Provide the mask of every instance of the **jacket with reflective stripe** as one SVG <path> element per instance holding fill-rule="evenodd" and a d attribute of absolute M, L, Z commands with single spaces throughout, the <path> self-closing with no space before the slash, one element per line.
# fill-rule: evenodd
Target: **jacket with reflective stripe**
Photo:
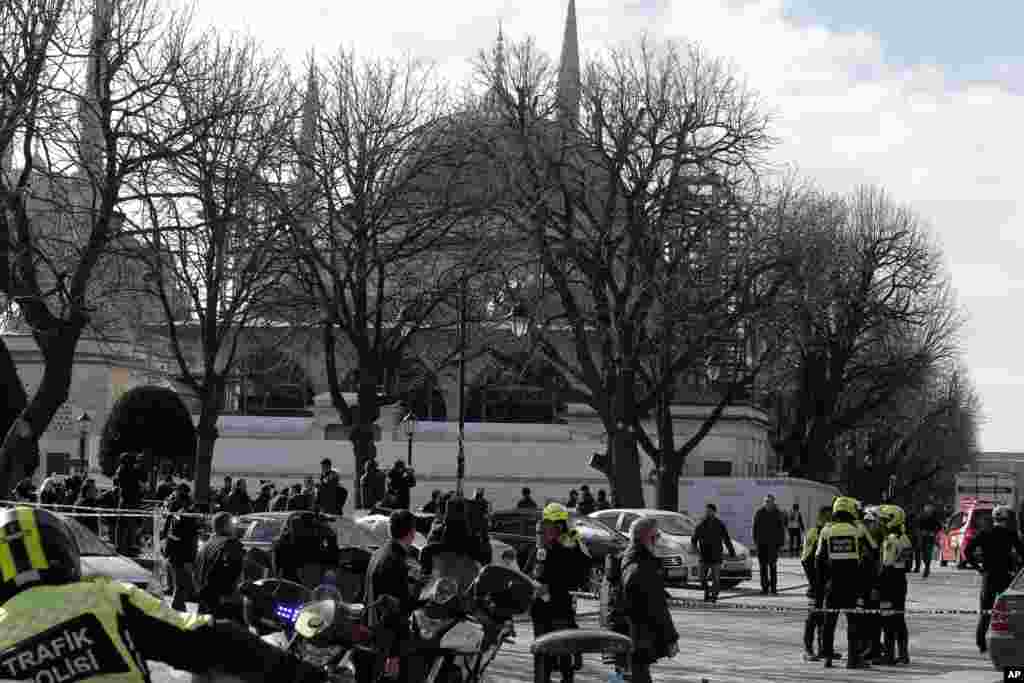
<path fill-rule="evenodd" d="M 842 522 L 834 522 L 824 527 L 819 537 L 817 557 L 830 562 L 859 562 L 863 556 L 862 545 L 866 540 L 866 533 L 863 528 Z"/>
<path fill-rule="evenodd" d="M 912 543 L 906 535 L 889 534 L 884 540 L 882 552 L 882 566 L 886 568 L 905 570 L 908 562 L 913 560 L 913 552 Z"/>
<path fill-rule="evenodd" d="M 813 527 L 806 534 L 801 555 L 801 561 L 806 562 L 812 559 L 815 555 L 817 545 L 821 529 L 818 527 Z"/>
<path fill-rule="evenodd" d="M 135 587 L 102 578 L 56 586 L 42 585 L 23 590 L 0 607 L 0 680 L 49 680 L 71 683 L 86 681 L 90 683 L 140 683 L 150 680 L 145 662 L 134 646 L 125 619 L 127 608 L 134 608 L 148 620 L 154 620 L 178 631 L 187 632 L 211 624 L 210 617 L 184 614 L 171 609 L 155 597 Z"/>

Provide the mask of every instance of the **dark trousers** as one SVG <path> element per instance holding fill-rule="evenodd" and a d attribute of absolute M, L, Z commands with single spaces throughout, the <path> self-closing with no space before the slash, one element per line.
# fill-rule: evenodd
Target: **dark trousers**
<path fill-rule="evenodd" d="M 926 578 L 930 573 L 930 566 L 932 562 L 932 557 L 935 545 L 934 540 L 934 536 L 926 535 L 920 539 L 919 543 L 920 561 L 924 566 L 922 574 Z"/>
<path fill-rule="evenodd" d="M 809 610 L 805 621 L 804 634 L 805 651 L 813 652 L 815 648 L 815 637 L 817 633 L 818 649 L 818 654 L 824 654 L 822 642 L 824 623 L 824 614 L 814 610 L 822 608 L 824 602 L 822 591 L 815 586 L 815 577 L 813 561 L 806 561 L 802 563 L 809 586 L 808 595 L 808 604 Z"/>
<path fill-rule="evenodd" d="M 758 546 L 758 556 L 760 571 L 760 576 L 762 591 L 771 591 L 773 592 L 777 590 L 777 570 L 778 548 L 769 546 Z"/>
<path fill-rule="evenodd" d="M 705 598 L 712 597 L 717 598 L 720 590 L 721 561 L 709 561 L 701 560 L 700 566 L 701 576 L 701 584 Z"/>
<path fill-rule="evenodd" d="M 192 586 L 193 582 L 192 577 L 192 563 L 174 562 L 169 561 L 169 575 L 173 584 L 173 593 L 171 607 L 178 611 L 186 611 L 186 602 L 192 600 Z"/>
<path fill-rule="evenodd" d="M 829 609 L 839 610 L 852 609 L 856 607 L 858 591 L 852 582 L 846 583 L 836 580 L 829 585 L 825 598 L 825 606 Z M 825 624 L 823 640 L 823 649 L 826 654 L 834 653 L 835 632 L 839 618 L 839 612 L 830 612 L 825 615 Z M 847 612 L 847 629 L 848 657 L 853 661 L 859 661 L 859 653 L 857 649 L 857 623 L 856 616 Z"/>
<path fill-rule="evenodd" d="M 802 535 L 800 529 L 788 529 L 789 539 L 789 551 L 794 556 L 799 556 L 801 549 L 801 539 Z"/>
<path fill-rule="evenodd" d="M 980 610 L 984 611 L 992 609 L 997 595 L 1006 589 L 1012 580 L 1012 576 L 1009 572 L 994 574 L 986 572 L 983 577 L 980 595 Z M 987 614 L 980 614 L 976 634 L 976 642 L 980 651 L 984 652 L 988 649 L 985 637 L 990 624 L 991 616 Z"/>
<path fill-rule="evenodd" d="M 883 626 L 886 651 L 891 658 L 896 655 L 897 648 L 902 656 L 906 654 L 909 636 L 905 615 L 901 613 L 883 617 Z M 895 612 L 901 612 L 905 609 L 907 592 L 907 581 L 905 572 L 897 570 L 889 570 L 884 577 L 883 604 L 883 609 L 890 608 Z"/>
<path fill-rule="evenodd" d="M 633 653 L 630 658 L 631 666 L 630 672 L 631 674 L 630 680 L 634 683 L 652 683 L 652 679 L 650 669 L 651 660 L 649 654 L 645 651 L 641 650 Z"/>

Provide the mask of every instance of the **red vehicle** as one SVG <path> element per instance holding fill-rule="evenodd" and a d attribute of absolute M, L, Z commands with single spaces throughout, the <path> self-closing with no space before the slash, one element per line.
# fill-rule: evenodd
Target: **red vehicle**
<path fill-rule="evenodd" d="M 955 513 L 948 518 L 940 535 L 940 547 L 941 551 L 940 562 L 942 566 L 946 566 L 949 562 L 956 562 L 958 568 L 964 568 L 967 560 L 963 556 L 963 551 L 975 533 L 982 528 L 985 520 L 991 520 L 994 504 L 989 501 L 975 501 L 959 512 Z"/>

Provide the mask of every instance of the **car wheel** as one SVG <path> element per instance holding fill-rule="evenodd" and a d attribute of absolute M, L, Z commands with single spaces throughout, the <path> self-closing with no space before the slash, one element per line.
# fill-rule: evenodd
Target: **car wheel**
<path fill-rule="evenodd" d="M 589 592 L 600 595 L 601 588 L 605 574 L 603 566 L 599 566 L 595 565 L 591 570 L 590 577 Z"/>

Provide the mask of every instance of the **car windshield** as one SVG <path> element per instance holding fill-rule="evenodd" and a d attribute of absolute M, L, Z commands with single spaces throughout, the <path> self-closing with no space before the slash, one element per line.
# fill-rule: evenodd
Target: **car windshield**
<path fill-rule="evenodd" d="M 80 554 L 83 556 L 100 556 L 109 557 L 118 555 L 116 550 L 105 542 L 89 529 L 73 518 L 65 517 L 64 519 L 67 524 L 79 547 Z"/>
<path fill-rule="evenodd" d="M 346 518 L 337 518 L 330 523 L 337 535 L 339 546 L 377 547 L 388 541 L 387 528 L 385 524 L 383 534 L 377 534 L 366 527 Z"/>
<path fill-rule="evenodd" d="M 690 519 L 680 514 L 670 515 L 667 514 L 663 515 L 652 515 L 657 522 L 657 526 L 660 531 L 671 535 L 690 536 L 694 533 L 696 524 Z"/>
<path fill-rule="evenodd" d="M 988 509 L 975 509 L 971 517 L 971 525 L 972 529 L 980 529 L 984 527 L 984 521 L 992 518 L 992 510 Z"/>
<path fill-rule="evenodd" d="M 577 517 L 572 520 L 573 526 L 579 530 L 584 536 L 599 537 L 610 539 L 623 536 L 603 523 L 592 518 Z"/>

